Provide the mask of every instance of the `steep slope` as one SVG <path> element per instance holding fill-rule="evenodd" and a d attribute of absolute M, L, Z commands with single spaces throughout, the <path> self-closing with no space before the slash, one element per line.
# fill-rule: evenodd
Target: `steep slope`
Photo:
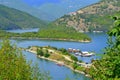
<path fill-rule="evenodd" d="M 51 16 L 48 14 L 44 12 L 39 10 L 39 9 L 32 7 L 23 2 L 23 0 L 11 0 L 13 1 L 9 0 L 0 0 L 0 4 L 13 8 L 21 11 L 29 13 L 29 14 L 34 16 L 42 20 L 46 20 L 54 18 L 52 17 L 54 16 Z"/>
<path fill-rule="evenodd" d="M 0 29 L 20 29 L 31 28 L 35 28 L 42 27 L 46 24 L 44 22 L 26 13 L 15 9 L 6 7 L 7 6 L 0 5 Z"/>
<path fill-rule="evenodd" d="M 68 27 L 74 27 L 76 30 L 81 31 L 105 31 L 109 29 L 112 24 L 113 20 L 112 22 L 112 19 L 110 19 L 111 15 L 113 15 L 120 10 L 120 0 L 101 0 L 99 3 L 86 7 L 75 12 L 70 13 L 67 15 L 65 15 L 59 19 L 54 22 L 56 25 L 60 25 L 63 24 L 67 26 Z"/>

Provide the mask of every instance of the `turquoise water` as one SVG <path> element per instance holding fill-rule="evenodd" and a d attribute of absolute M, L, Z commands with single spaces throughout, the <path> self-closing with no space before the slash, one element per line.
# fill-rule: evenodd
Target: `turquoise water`
<path fill-rule="evenodd" d="M 87 34 L 92 38 L 92 42 L 88 43 L 73 42 L 65 41 L 61 41 L 45 40 L 34 40 L 36 39 L 28 40 L 12 40 L 16 43 L 18 47 L 22 47 L 27 48 L 29 46 L 44 46 L 48 45 L 53 46 L 59 48 L 67 48 L 65 49 L 72 48 L 79 49 L 83 51 L 93 51 L 97 54 L 96 56 L 88 57 L 82 57 L 78 56 L 78 59 L 88 63 L 92 61 L 90 60 L 93 59 L 100 58 L 102 56 L 97 56 L 104 53 L 102 51 L 107 44 L 106 45 L 107 38 L 106 40 L 107 35 L 104 33 L 85 33 Z M 53 62 L 37 58 L 36 55 L 33 54 L 28 52 L 23 51 L 23 54 L 25 54 L 27 60 L 32 60 L 34 64 L 35 63 L 38 63 L 40 69 L 50 72 L 50 76 L 52 76 L 53 80 L 65 80 L 65 79 L 67 76 L 73 79 L 74 80 L 74 79 L 77 80 L 88 80 L 90 79 L 81 74 L 73 72 L 73 71 L 66 67 L 61 67 L 57 65 Z"/>
<path fill-rule="evenodd" d="M 33 63 L 37 63 L 40 69 L 41 70 L 49 72 L 51 77 L 52 77 L 52 80 L 64 80 L 68 77 L 72 80 L 90 80 L 90 79 L 81 74 L 74 72 L 68 68 L 64 66 L 61 66 L 61 67 L 57 65 L 56 64 L 56 63 L 49 61 L 41 59 L 36 57 L 36 55 L 28 52 L 24 52 L 23 50 L 23 54 L 25 54 L 27 60 L 32 60 Z"/>
<path fill-rule="evenodd" d="M 37 28 L 33 29 L 29 29 L 21 30 L 22 29 L 14 30 L 5 30 L 8 32 L 19 33 L 32 32 L 38 32 L 39 29 Z"/>
<path fill-rule="evenodd" d="M 106 35 L 105 33 L 86 33 L 92 38 L 92 42 L 88 43 L 73 42 L 65 41 L 60 41 L 46 40 L 37 40 L 31 39 L 33 40 L 15 40 L 17 41 L 17 45 L 20 47 L 28 48 L 26 47 L 31 46 L 47 46 L 48 45 L 53 46 L 59 48 L 64 48 L 68 49 L 69 48 L 80 49 L 82 51 L 91 51 L 95 52 L 97 56 L 88 57 L 86 58 L 87 57 L 82 57 L 78 56 L 78 59 L 88 63 L 92 61 L 90 60 L 93 59 L 99 58 L 101 57 L 97 55 L 104 53 L 102 52 L 104 48 L 106 45 L 106 40 L 107 42 Z"/>
<path fill-rule="evenodd" d="M 107 35 L 104 33 L 85 33 L 87 34 L 92 38 L 92 42 L 88 43 L 72 42 L 66 41 L 62 41 L 46 40 L 34 40 L 36 39 L 28 40 L 13 40 L 11 41 L 15 42 L 18 47 L 22 47 L 27 48 L 29 46 L 46 46 L 48 45 L 53 46 L 59 48 L 67 48 L 65 49 L 72 48 L 79 49 L 83 51 L 94 51 L 96 54 L 96 56 L 88 57 L 82 57 L 78 56 L 78 59 L 83 61 L 87 63 L 91 62 L 91 59 L 94 59 L 102 57 L 98 55 L 103 54 L 103 50 L 104 48 L 107 44 L 106 45 L 107 39 Z M 39 68 L 42 70 L 48 71 L 49 72 L 51 77 L 52 77 L 52 80 L 64 80 L 68 77 L 73 80 L 90 80 L 90 79 L 81 74 L 73 72 L 73 71 L 68 68 L 64 66 L 60 67 L 61 66 L 56 65 L 56 63 L 49 61 L 37 58 L 36 55 L 28 52 L 23 51 L 23 53 L 25 56 L 27 60 L 32 60 L 33 64 L 36 63 L 38 63 Z M 30 31 L 34 31 L 32 30 L 27 30 Z M 22 32 L 24 32 L 23 30 Z"/>
<path fill-rule="evenodd" d="M 28 40 L 12 40 L 12 42 L 15 42 L 18 47 L 22 47 L 27 48 L 29 46 L 44 46 L 48 45 L 53 46 L 59 48 L 67 48 L 65 49 L 72 48 L 79 49 L 83 51 L 94 51 L 97 55 L 92 57 L 82 57 L 78 56 L 78 59 L 88 63 L 92 61 L 90 60 L 93 59 L 100 58 L 102 56 L 98 56 L 99 54 L 103 54 L 102 50 L 106 45 L 106 34 L 104 33 L 85 33 L 87 34 L 92 38 L 92 42 L 88 43 L 73 42 L 65 41 L 61 41 L 45 40 L 34 40 L 36 39 Z M 40 69 L 43 70 L 44 70 L 49 72 L 51 77 L 52 77 L 52 80 L 64 80 L 68 77 L 72 80 L 90 80 L 90 78 L 88 78 L 81 74 L 74 72 L 68 68 L 64 66 L 60 67 L 61 66 L 56 65 L 56 63 L 49 61 L 38 58 L 36 55 L 29 52 L 22 51 L 25 56 L 27 60 L 30 60 L 34 63 L 32 64 L 37 63 Z M 8 30 L 8 32 L 20 33 L 29 32 L 36 32 L 39 30 L 37 29 L 30 29 L 26 30 Z M 79 6 L 83 7 L 87 6 L 85 5 L 84 4 L 86 4 L 96 2 L 100 0 L 92 0 L 94 1 L 90 0 L 90 1 L 88 0 L 87 3 L 86 2 L 86 1 L 82 1 L 86 3 L 83 4 L 82 6 L 81 4 L 80 6 L 78 2 L 78 7 Z M 71 7 L 71 5 L 68 6 Z M 48 12 L 50 11 L 48 10 L 47 10 Z M 56 15 L 55 12 L 54 14 Z"/>

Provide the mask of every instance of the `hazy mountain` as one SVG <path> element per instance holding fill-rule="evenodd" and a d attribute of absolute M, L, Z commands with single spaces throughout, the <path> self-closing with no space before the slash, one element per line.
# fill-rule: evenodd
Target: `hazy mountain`
<path fill-rule="evenodd" d="M 39 19 L 30 15 L 29 14 L 15 9 L 11 8 L 1 5 L 0 6 L 0 29 L 18 29 L 33 28 L 44 27 L 45 23 Z"/>
<path fill-rule="evenodd" d="M 55 21 L 56 26 L 57 25 L 61 25 L 65 24 L 63 25 L 70 27 L 74 27 L 76 30 L 81 31 L 95 31 L 93 30 L 97 31 L 95 30 L 102 31 L 100 30 L 104 31 L 108 30 L 112 26 L 113 20 L 112 22 L 111 16 L 112 16 L 118 12 L 119 10 L 120 12 L 120 4 L 119 6 L 120 0 L 101 0 L 99 3 L 95 4 L 92 5 L 78 10 L 78 11 L 70 13 L 66 15 Z"/>
<path fill-rule="evenodd" d="M 0 0 L 0 4 L 6 5 L 13 8 L 19 9 L 19 10 L 27 12 L 34 16 L 39 18 L 43 20 L 52 21 L 70 12 L 76 11 L 77 10 L 88 5 L 98 2 L 100 0 Z"/>

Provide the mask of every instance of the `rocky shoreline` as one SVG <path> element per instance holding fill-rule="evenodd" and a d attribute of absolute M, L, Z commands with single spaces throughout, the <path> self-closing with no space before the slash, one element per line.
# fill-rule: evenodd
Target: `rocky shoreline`
<path fill-rule="evenodd" d="M 11 37 L 11 39 L 30 39 L 43 40 L 51 40 L 64 41 L 76 42 L 80 42 L 87 43 L 91 42 L 91 40 L 80 40 L 68 39 L 64 39 L 52 38 L 43 38 L 31 37 Z"/>

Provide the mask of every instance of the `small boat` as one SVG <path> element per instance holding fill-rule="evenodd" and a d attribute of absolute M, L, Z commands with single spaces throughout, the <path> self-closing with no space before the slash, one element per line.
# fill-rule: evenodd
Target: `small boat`
<path fill-rule="evenodd" d="M 59 66 L 64 66 L 64 64 L 62 63 L 55 63 Z"/>
<path fill-rule="evenodd" d="M 92 52 L 83 51 L 81 54 L 82 57 L 90 57 L 94 55 L 94 53 Z"/>
<path fill-rule="evenodd" d="M 78 53 L 75 53 L 76 56 L 79 56 L 80 53 L 76 52 Z"/>

